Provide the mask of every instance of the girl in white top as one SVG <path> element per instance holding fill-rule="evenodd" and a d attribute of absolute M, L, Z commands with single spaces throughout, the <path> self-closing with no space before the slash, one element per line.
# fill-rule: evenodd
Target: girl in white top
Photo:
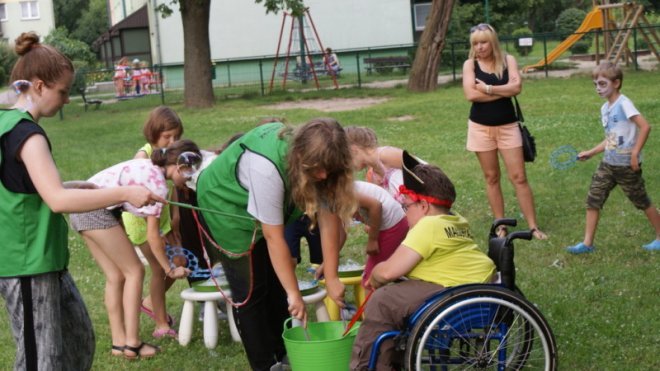
<path fill-rule="evenodd" d="M 386 190 L 374 184 L 362 181 L 355 181 L 355 191 L 357 196 L 359 208 L 355 218 L 365 224 L 365 230 L 369 235 L 366 247 L 367 258 L 364 271 L 362 283 L 366 288 L 371 271 L 375 265 L 388 259 L 405 238 L 408 231 L 408 224 L 401 206 Z"/>
<path fill-rule="evenodd" d="M 158 347 L 139 341 L 139 319 L 144 273 L 144 268 L 125 232 L 119 222 L 120 209 L 147 219 L 147 233 L 150 249 L 149 254 L 156 257 L 149 260 L 152 271 L 152 281 L 160 281 L 162 290 L 154 290 L 154 285 L 150 288 L 154 310 L 165 308 L 165 298 L 164 281 L 166 277 L 176 279 L 185 277 L 191 272 L 185 267 L 172 266 L 166 256 L 164 243 L 159 230 L 159 220 L 163 207 L 162 203 L 137 208 L 130 204 L 125 203 L 85 213 L 71 214 L 70 219 L 72 228 L 80 232 L 95 260 L 106 276 L 105 301 L 109 319 L 112 341 L 112 354 L 129 358 L 146 357 L 154 356 L 158 351 Z M 168 192 L 167 179 L 171 179 L 177 187 L 184 187 L 185 183 L 201 161 L 198 147 L 192 141 L 182 140 L 174 143 L 167 149 L 154 152 L 152 160 L 136 159 L 123 162 L 106 169 L 91 177 L 88 182 L 99 188 L 111 188 L 128 185 L 142 185 L 161 197 L 166 199 Z M 154 330 L 154 337 L 170 336 L 176 337 L 176 332 L 168 326 Z"/>
<path fill-rule="evenodd" d="M 376 134 L 372 129 L 365 127 L 350 126 L 345 128 L 349 142 L 353 159 L 353 165 L 358 172 L 367 168 L 367 181 L 378 185 L 387 190 L 393 197 L 401 202 L 399 192 L 399 187 L 403 184 L 403 180 L 401 171 L 403 151 L 399 148 L 387 146 L 379 147 Z"/>

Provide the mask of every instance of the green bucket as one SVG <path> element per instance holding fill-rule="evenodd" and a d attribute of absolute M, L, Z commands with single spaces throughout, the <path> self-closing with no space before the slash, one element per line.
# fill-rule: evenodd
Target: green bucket
<path fill-rule="evenodd" d="M 284 321 L 284 330 L 282 335 L 291 367 L 293 371 L 315 371 L 319 370 L 330 371 L 345 371 L 349 369 L 353 343 L 355 339 L 360 322 L 355 323 L 348 334 L 343 337 L 345 323 L 340 321 L 320 322 L 308 322 L 306 335 L 303 326 L 287 328 L 291 318 Z"/>

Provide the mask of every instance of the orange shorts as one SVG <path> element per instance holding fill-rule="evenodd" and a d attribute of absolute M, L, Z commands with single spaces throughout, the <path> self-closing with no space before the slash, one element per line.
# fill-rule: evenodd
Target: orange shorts
<path fill-rule="evenodd" d="M 473 152 L 484 152 L 499 149 L 510 149 L 522 147 L 522 139 L 518 123 L 514 123 L 497 126 L 488 126 L 479 124 L 468 120 L 468 129 L 466 149 Z"/>

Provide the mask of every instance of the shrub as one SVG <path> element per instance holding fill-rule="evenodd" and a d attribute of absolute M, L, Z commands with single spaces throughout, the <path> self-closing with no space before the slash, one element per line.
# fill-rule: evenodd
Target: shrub
<path fill-rule="evenodd" d="M 584 54 L 588 53 L 591 45 L 591 43 L 587 41 L 583 41 L 581 40 L 576 42 L 570 48 L 571 53 L 574 54 Z"/>
<path fill-rule="evenodd" d="M 523 27 L 517 29 L 512 32 L 512 36 L 517 39 L 525 37 L 532 37 L 532 31 L 527 27 Z M 515 44 L 515 48 L 520 56 L 527 56 L 532 50 L 534 46 L 520 46 L 518 40 L 516 40 Z"/>
<path fill-rule="evenodd" d="M 69 38 L 69 32 L 63 27 L 58 27 L 47 35 L 44 40 L 44 43 L 52 46 L 56 48 L 73 61 L 78 61 L 83 62 L 88 65 L 92 65 L 95 61 L 95 55 L 91 50 L 87 44 L 79 40 Z"/>
<path fill-rule="evenodd" d="M 14 65 L 18 57 L 15 53 L 13 48 L 5 41 L 1 41 L 0 44 L 0 85 L 4 86 L 8 85 L 9 81 L 8 80 Z"/>
<path fill-rule="evenodd" d="M 568 8 L 561 12 L 555 22 L 555 31 L 560 34 L 561 38 L 564 39 L 571 35 L 578 29 L 586 15 L 586 12 L 580 9 L 576 8 Z"/>

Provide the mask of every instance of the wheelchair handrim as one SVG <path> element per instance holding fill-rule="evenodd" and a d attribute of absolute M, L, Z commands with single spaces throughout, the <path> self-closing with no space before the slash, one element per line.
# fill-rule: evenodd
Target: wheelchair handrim
<path fill-rule="evenodd" d="M 428 327 L 432 328 L 438 324 L 449 313 L 460 307 L 480 303 L 487 303 L 505 306 L 510 309 L 515 310 L 519 313 L 530 323 L 538 333 L 545 333 L 538 323 L 536 319 L 531 316 L 528 312 L 518 305 L 499 298 L 491 297 L 485 297 L 481 296 L 466 299 L 452 304 L 440 312 L 428 326 Z M 415 363 L 417 371 L 422 368 L 422 355 L 424 347 L 429 336 L 430 332 L 425 331 L 419 343 Z M 553 352 L 546 338 L 542 336 L 540 338 L 545 354 L 552 355 Z M 551 358 L 546 356 L 544 370 L 549 371 L 552 369 Z"/>

